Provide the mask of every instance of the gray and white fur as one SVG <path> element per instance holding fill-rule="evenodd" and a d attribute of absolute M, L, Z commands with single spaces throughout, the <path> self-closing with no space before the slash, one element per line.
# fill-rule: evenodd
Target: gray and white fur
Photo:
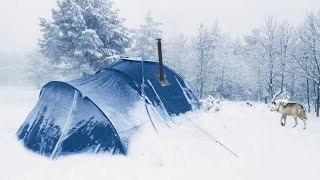
<path fill-rule="evenodd" d="M 297 119 L 298 117 L 303 121 L 304 125 L 304 129 L 306 129 L 306 122 L 307 118 L 306 113 L 303 106 L 302 105 L 298 103 L 294 103 L 288 102 L 282 100 L 279 100 L 272 102 L 273 106 L 271 110 L 272 111 L 276 111 L 282 114 L 280 121 L 281 125 L 284 126 L 286 125 L 286 120 L 287 116 L 293 116 L 294 120 L 295 120 L 295 124 L 293 128 L 295 128 L 296 127 L 298 123 Z"/>

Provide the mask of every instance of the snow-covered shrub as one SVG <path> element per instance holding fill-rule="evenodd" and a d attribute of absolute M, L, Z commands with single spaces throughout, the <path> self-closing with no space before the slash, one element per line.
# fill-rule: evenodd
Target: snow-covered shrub
<path fill-rule="evenodd" d="M 219 109 L 218 105 L 220 102 L 220 100 L 216 100 L 215 98 L 210 95 L 205 99 L 201 99 L 200 101 L 202 105 L 203 108 L 207 111 L 214 110 L 216 112 L 220 110 L 220 107 Z"/>

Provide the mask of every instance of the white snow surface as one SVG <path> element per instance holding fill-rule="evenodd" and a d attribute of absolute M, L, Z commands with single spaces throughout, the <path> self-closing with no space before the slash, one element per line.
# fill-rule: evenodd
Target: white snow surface
<path fill-rule="evenodd" d="M 291 180 L 317 180 L 320 176 L 319 166 L 320 158 L 320 119 L 308 113 L 307 130 L 302 130 L 303 124 L 301 120 L 296 128 L 292 128 L 294 123 L 292 117 L 287 118 L 287 127 L 280 127 L 280 113 L 270 112 L 270 108 L 264 104 L 254 103 L 252 107 L 243 102 L 234 102 L 222 101 L 219 105 L 220 111 L 216 112 L 212 111 L 206 112 L 201 110 L 174 117 L 173 121 L 177 124 L 170 123 L 170 128 L 162 125 L 159 119 L 156 124 L 158 134 L 146 123 L 136 135 L 131 142 L 127 156 L 114 156 L 107 154 L 81 154 L 61 157 L 55 161 L 29 151 L 17 139 L 16 132 L 32 109 L 38 99 L 39 91 L 20 87 L 0 87 L 0 94 L 0 170 L 0 179 L 6 180 L 17 179 L 49 180 L 54 179 L 88 179 L 101 178 L 105 179 L 146 180 L 196 179 L 207 180 L 215 179 L 222 180 L 268 180 L 272 179 Z M 192 120 L 225 145 L 239 155 L 238 159 L 218 144 L 213 141 L 189 123 L 187 118 Z M 141 112 L 144 108 L 138 107 Z M 158 117 L 151 115 L 154 119 Z"/>

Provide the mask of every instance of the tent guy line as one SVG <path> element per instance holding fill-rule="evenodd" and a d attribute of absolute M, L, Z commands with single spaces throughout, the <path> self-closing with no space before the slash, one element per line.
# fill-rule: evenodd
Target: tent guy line
<path fill-rule="evenodd" d="M 141 90 L 144 101 L 144 105 L 149 118 L 151 123 L 153 127 L 156 132 L 157 134 L 158 132 L 157 128 L 156 128 L 154 123 L 150 115 L 150 113 L 148 109 L 147 104 L 146 95 L 144 89 L 145 85 L 144 72 L 143 59 L 141 62 L 141 67 L 142 65 L 141 69 L 142 73 L 141 72 L 142 79 Z"/>
<path fill-rule="evenodd" d="M 204 129 L 196 123 L 191 119 L 184 114 L 182 112 L 181 116 L 192 125 L 197 129 L 200 131 L 216 143 L 217 143 L 229 152 L 234 156 L 237 158 L 241 158 L 238 155 L 229 148 L 226 146 L 221 142 L 214 137 Z M 175 109 L 175 107 L 174 107 L 170 104 L 164 101 L 164 103 L 165 103 L 169 106 L 170 106 Z"/>

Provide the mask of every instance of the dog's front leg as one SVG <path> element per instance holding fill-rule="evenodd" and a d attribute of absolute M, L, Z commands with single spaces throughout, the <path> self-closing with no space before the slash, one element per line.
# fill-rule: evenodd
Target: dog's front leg
<path fill-rule="evenodd" d="M 282 115 L 280 121 L 281 125 L 284 126 L 285 126 L 286 120 L 286 116 L 284 115 Z M 282 119 L 284 119 L 284 122 L 282 122 Z"/>
<path fill-rule="evenodd" d="M 293 117 L 295 121 L 295 125 L 292 127 L 295 128 L 296 127 L 298 123 L 297 118 L 297 116 L 293 116 Z"/>
<path fill-rule="evenodd" d="M 284 116 L 284 127 L 286 124 L 286 120 L 287 116 L 286 115 L 282 115 Z"/>

